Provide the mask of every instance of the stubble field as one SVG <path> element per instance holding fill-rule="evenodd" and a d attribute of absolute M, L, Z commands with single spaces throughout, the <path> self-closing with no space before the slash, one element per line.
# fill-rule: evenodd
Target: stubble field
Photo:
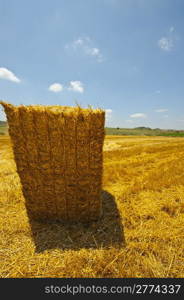
<path fill-rule="evenodd" d="M 103 215 L 99 221 L 88 224 L 66 224 L 61 222 L 47 224 L 35 222 L 29 223 L 24 205 L 19 178 L 16 172 L 9 136 L 0 136 L 0 277 L 7 277 L 184 277 L 184 271 L 184 142 L 183 138 L 162 137 L 106 136 L 104 147 L 104 168 L 102 197 L 103 203 Z"/>

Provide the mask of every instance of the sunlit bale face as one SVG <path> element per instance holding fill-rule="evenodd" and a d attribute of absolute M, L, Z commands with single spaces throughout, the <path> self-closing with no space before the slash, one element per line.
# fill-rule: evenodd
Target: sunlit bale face
<path fill-rule="evenodd" d="M 27 211 L 30 218 L 48 220 L 46 219 L 81 221 L 88 221 L 98 219 L 102 212 L 100 195 L 101 191 L 102 177 L 103 150 L 104 132 L 104 124 L 105 112 L 99 109 L 83 109 L 79 107 L 51 106 L 14 106 L 1 101 L 7 116 L 9 127 L 9 133 L 11 138 L 17 170 L 21 181 L 23 193 L 25 198 Z"/>

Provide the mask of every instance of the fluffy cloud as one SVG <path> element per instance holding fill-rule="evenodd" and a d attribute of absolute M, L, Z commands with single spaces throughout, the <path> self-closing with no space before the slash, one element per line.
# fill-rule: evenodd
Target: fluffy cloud
<path fill-rule="evenodd" d="M 107 114 L 111 114 L 112 113 L 112 109 L 105 109 L 105 111 Z"/>
<path fill-rule="evenodd" d="M 16 77 L 14 73 L 6 68 L 1 67 L 0 70 L 0 78 L 3 79 L 9 80 L 14 82 L 19 83 L 20 81 L 21 80 L 17 77 Z"/>
<path fill-rule="evenodd" d="M 87 54 L 93 56 L 99 57 L 100 53 L 100 50 L 97 48 L 87 48 L 86 51 Z"/>
<path fill-rule="evenodd" d="M 166 112 L 169 110 L 167 109 L 163 109 L 165 108 L 161 109 L 158 109 L 154 111 L 160 113 Z"/>
<path fill-rule="evenodd" d="M 176 40 L 174 31 L 175 29 L 172 25 L 169 29 L 167 34 L 163 37 L 158 40 L 158 47 L 162 50 L 168 52 L 172 50 L 173 49 L 175 40 Z"/>
<path fill-rule="evenodd" d="M 134 113 L 136 114 L 131 114 L 130 117 L 133 118 L 147 118 L 147 115 L 143 113 Z"/>
<path fill-rule="evenodd" d="M 63 86 L 59 83 L 53 83 L 53 84 L 49 86 L 49 91 L 51 91 L 57 93 L 63 90 Z"/>
<path fill-rule="evenodd" d="M 84 91 L 83 83 L 80 81 L 70 81 L 68 87 L 65 87 L 61 84 L 59 83 L 54 83 L 49 86 L 48 90 L 53 92 L 56 93 L 63 91 L 64 88 L 67 90 L 71 90 L 76 92 L 83 93 Z"/>
<path fill-rule="evenodd" d="M 4 110 L 0 109 L 0 121 L 6 121 L 6 116 L 4 112 Z"/>
<path fill-rule="evenodd" d="M 85 37 L 83 38 L 79 38 L 73 41 L 72 43 L 65 46 L 66 49 L 70 49 L 70 48 L 75 50 L 79 50 L 80 51 L 86 55 L 90 56 L 95 57 L 98 62 L 102 62 L 103 61 L 103 57 L 99 48 L 93 46 L 93 44 L 90 38 L 89 37 Z"/>
<path fill-rule="evenodd" d="M 175 29 L 172 25 L 169 30 L 171 34 L 173 32 L 174 32 Z"/>
<path fill-rule="evenodd" d="M 173 44 L 173 40 L 171 38 L 163 37 L 158 41 L 158 45 L 160 48 L 161 49 L 165 51 L 171 51 L 171 49 L 172 49 L 174 45 Z"/>
<path fill-rule="evenodd" d="M 84 45 L 84 40 L 80 38 L 74 41 L 72 46 L 74 47 L 72 48 L 76 48 L 76 47 Z"/>
<path fill-rule="evenodd" d="M 109 123 L 112 119 L 112 109 L 105 109 L 105 117 L 106 123 Z"/>
<path fill-rule="evenodd" d="M 82 82 L 80 81 L 70 81 L 70 83 L 68 89 L 76 92 L 83 93 L 84 92 L 84 88 Z"/>

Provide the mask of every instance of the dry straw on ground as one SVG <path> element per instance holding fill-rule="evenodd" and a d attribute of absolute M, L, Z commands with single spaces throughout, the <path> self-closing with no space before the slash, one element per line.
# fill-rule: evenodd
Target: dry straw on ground
<path fill-rule="evenodd" d="M 14 156 L 24 195 L 26 202 L 27 211 L 30 218 L 39 219 L 56 219 L 78 221 L 88 221 L 97 219 L 101 213 L 101 198 L 100 198 L 102 178 L 102 168 L 103 160 L 102 153 L 104 137 L 104 120 L 105 114 L 103 110 L 97 109 L 83 109 L 79 107 L 51 106 L 43 106 L 39 105 L 33 106 L 14 106 L 1 101 L 8 119 L 9 131 L 13 147 Z"/>
<path fill-rule="evenodd" d="M 0 277 L 22 277 L 26 278 L 31 277 L 85 278 L 108 277 L 122 278 L 131 277 L 171 277 L 184 277 L 184 171 L 184 138 L 119 136 L 106 136 L 103 159 L 103 191 L 102 195 L 103 207 L 103 215 L 98 221 L 88 223 L 54 222 L 49 223 L 34 221 L 31 227 L 27 217 L 19 178 L 15 168 L 9 136 L 0 136 Z"/>

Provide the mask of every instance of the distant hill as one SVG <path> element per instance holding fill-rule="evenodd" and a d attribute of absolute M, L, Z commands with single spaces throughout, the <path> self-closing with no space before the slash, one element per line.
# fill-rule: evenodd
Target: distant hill
<path fill-rule="evenodd" d="M 0 135 L 4 135 L 8 134 L 8 126 L 6 121 L 1 121 L 0 119 Z"/>
<path fill-rule="evenodd" d="M 1 121 L 0 119 L 0 126 L 7 126 L 7 122 L 5 121 Z"/>
<path fill-rule="evenodd" d="M 105 128 L 105 131 L 107 135 L 127 135 L 146 136 L 165 136 L 180 137 L 184 137 L 184 130 L 175 130 L 171 129 L 165 130 L 167 129 L 163 129 L 155 128 L 157 129 L 152 129 L 148 127 L 144 127 L 128 128 L 122 128 L 119 127 L 115 128 Z"/>
<path fill-rule="evenodd" d="M 133 129 L 140 130 L 153 130 L 149 127 L 147 127 L 141 126 L 143 127 L 136 127 Z"/>
<path fill-rule="evenodd" d="M 114 128 L 106 127 L 105 129 L 106 135 L 125 135 L 146 136 L 163 136 L 180 137 L 184 137 L 184 130 L 165 129 L 161 129 L 157 128 L 153 129 L 148 127 L 145 127 L 141 126 L 143 127 L 129 128 L 122 128 L 118 127 Z M 8 134 L 8 125 L 6 121 L 0 121 L 0 135 Z"/>

